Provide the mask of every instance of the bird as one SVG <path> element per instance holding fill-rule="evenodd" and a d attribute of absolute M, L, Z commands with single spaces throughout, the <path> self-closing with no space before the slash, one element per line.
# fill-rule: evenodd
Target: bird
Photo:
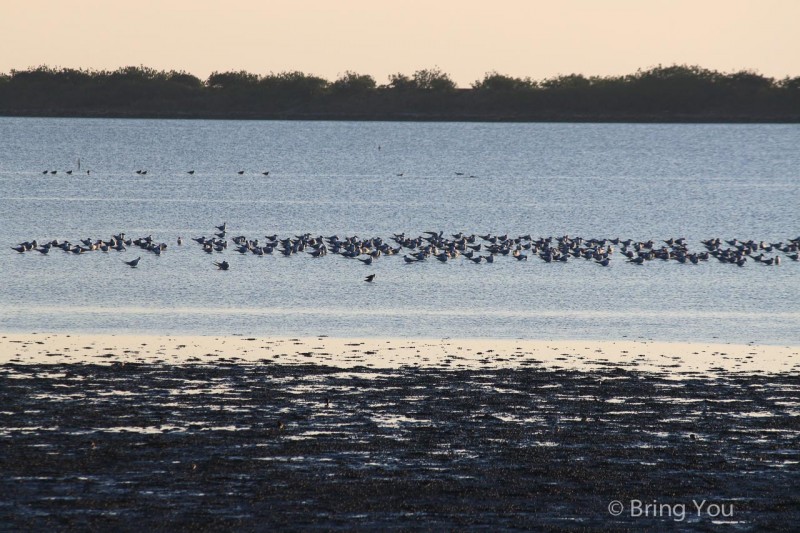
<path fill-rule="evenodd" d="M 65 172 L 69 175 L 70 175 L 74 172 L 71 170 L 70 170 Z"/>
<path fill-rule="evenodd" d="M 88 175 L 90 175 L 90 170 L 87 170 L 86 173 Z"/>
<path fill-rule="evenodd" d="M 241 170 L 237 172 L 237 174 L 242 175 L 244 174 L 244 170 Z"/>
<path fill-rule="evenodd" d="M 369 282 L 369 283 L 373 282 L 376 276 L 375 274 L 369 274 L 364 280 L 365 282 Z"/>
<path fill-rule="evenodd" d="M 262 175 L 267 176 L 268 176 L 270 172 L 268 171 L 264 171 L 266 172 L 262 172 Z"/>
<path fill-rule="evenodd" d="M 177 243 L 179 246 L 182 245 L 183 242 L 182 237 L 179 236 L 177 240 Z"/>
<path fill-rule="evenodd" d="M 229 268 L 229 264 L 228 262 L 223 260 L 222 262 L 214 262 L 213 264 L 218 267 L 219 270 L 228 270 Z"/>
<path fill-rule="evenodd" d="M 142 257 L 138 257 L 134 260 L 130 261 L 124 261 L 126 264 L 133 268 L 136 268 L 141 258 Z"/>
<path fill-rule="evenodd" d="M 195 172 L 195 170 L 191 170 L 186 172 L 188 173 L 186 174 L 193 175 Z"/>
<path fill-rule="evenodd" d="M 55 171 L 51 171 L 50 174 L 53 175 L 57 174 L 57 171 L 53 170 Z"/>
<path fill-rule="evenodd" d="M 48 172 L 48 170 L 46 170 L 41 173 L 44 175 L 46 175 Z"/>

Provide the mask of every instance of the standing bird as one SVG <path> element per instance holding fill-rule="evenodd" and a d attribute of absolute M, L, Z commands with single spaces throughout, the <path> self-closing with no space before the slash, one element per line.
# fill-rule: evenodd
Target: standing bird
<path fill-rule="evenodd" d="M 241 170 L 237 172 L 237 174 L 242 175 L 244 174 L 244 170 Z"/>
<path fill-rule="evenodd" d="M 219 270 L 228 270 L 229 268 L 229 264 L 226 260 L 221 262 L 214 262 L 213 264 L 218 267 Z"/>
<path fill-rule="evenodd" d="M 74 172 L 71 170 L 70 170 L 65 172 L 69 175 L 70 175 Z"/>
<path fill-rule="evenodd" d="M 179 236 L 177 240 L 177 243 L 179 246 L 182 245 L 183 242 L 182 237 Z"/>
<path fill-rule="evenodd" d="M 373 282 L 376 276 L 375 274 L 371 274 L 367 276 L 364 281 L 369 283 Z"/>
<path fill-rule="evenodd" d="M 262 175 L 267 176 L 268 176 L 270 172 L 268 171 L 264 171 L 266 172 L 262 172 Z"/>
<path fill-rule="evenodd" d="M 124 261 L 126 264 L 133 268 L 136 268 L 141 258 L 142 257 L 138 257 L 134 260 L 130 261 Z"/>
<path fill-rule="evenodd" d="M 192 175 L 195 173 L 195 170 L 191 170 L 187 172 L 187 174 Z"/>

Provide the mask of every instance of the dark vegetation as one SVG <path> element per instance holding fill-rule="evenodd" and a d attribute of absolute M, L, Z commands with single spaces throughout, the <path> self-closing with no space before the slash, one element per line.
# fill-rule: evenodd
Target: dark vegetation
<path fill-rule="evenodd" d="M 127 67 L 112 71 L 77 70 L 42 66 L 0 75 L 0 114 L 15 116 L 62 116 L 311 119 L 417 120 L 576 121 L 757 122 L 800 122 L 800 77 L 775 79 L 750 71 L 724 73 L 695 66 L 658 66 L 625 76 L 587 77 L 576 73 L 540 80 L 518 78 L 490 72 L 467 89 L 457 88 L 450 76 L 437 68 L 420 70 L 410 76 L 400 73 L 389 76 L 388 83 L 380 86 L 372 76 L 347 72 L 334 81 L 295 71 L 261 76 L 246 72 L 213 72 L 206 81 L 186 72 L 160 71 L 145 67 Z"/>

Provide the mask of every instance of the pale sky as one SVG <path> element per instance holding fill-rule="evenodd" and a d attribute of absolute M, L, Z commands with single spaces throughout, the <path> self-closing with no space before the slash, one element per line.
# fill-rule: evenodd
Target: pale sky
<path fill-rule="evenodd" d="M 78 68 L 111 69 L 131 65 L 187 71 L 204 79 L 213 71 L 245 70 L 258 74 L 296 69 L 332 80 L 348 70 L 372 75 L 380 85 L 393 73 L 413 74 L 415 70 L 438 66 L 464 88 L 492 69 L 508 75 L 540 79 L 560 74 L 619 75 L 661 64 L 691 64 L 724 71 L 751 69 L 776 78 L 800 76 L 800 0 L 275 0 L 0 0 L 0 73 L 40 65 Z"/>

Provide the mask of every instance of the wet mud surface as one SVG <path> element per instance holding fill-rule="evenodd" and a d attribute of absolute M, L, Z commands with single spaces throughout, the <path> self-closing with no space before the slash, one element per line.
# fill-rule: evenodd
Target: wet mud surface
<path fill-rule="evenodd" d="M 796 530 L 800 515 L 800 377 L 785 374 L 768 376 L 726 374 L 721 377 L 687 376 L 680 380 L 628 371 L 579 372 L 552 370 L 342 369 L 311 365 L 221 363 L 214 365 L 114 364 L 0 365 L 0 531 L 176 530 L 365 529 L 501 529 Z M 630 501 L 686 506 L 683 520 L 663 507 L 647 516 L 634 516 Z M 731 517 L 697 513 L 692 501 L 722 504 Z M 611 500 L 623 501 L 624 511 L 617 518 L 608 512 Z"/>

